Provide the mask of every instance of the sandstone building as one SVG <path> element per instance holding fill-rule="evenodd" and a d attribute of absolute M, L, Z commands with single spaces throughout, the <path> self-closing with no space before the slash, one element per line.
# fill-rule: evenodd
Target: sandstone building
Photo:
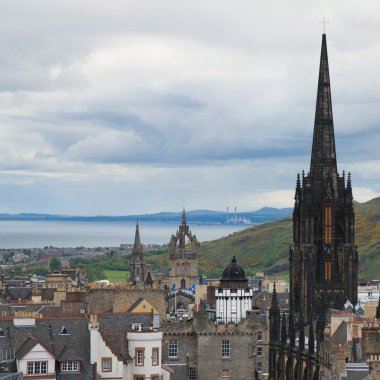
<path fill-rule="evenodd" d="M 175 235 L 172 235 L 169 245 L 169 287 L 175 285 L 176 288 L 186 288 L 193 284 L 198 284 L 198 267 L 199 245 L 195 234 L 193 235 L 186 221 L 186 214 L 185 209 L 183 209 L 182 216 L 182 222 Z"/>

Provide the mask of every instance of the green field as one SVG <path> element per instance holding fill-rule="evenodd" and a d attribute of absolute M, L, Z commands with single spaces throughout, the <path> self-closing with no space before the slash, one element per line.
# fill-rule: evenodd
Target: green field
<path fill-rule="evenodd" d="M 104 270 L 105 278 L 114 283 L 121 282 L 123 283 L 126 282 L 126 279 L 129 278 L 129 271 L 109 270 Z"/>

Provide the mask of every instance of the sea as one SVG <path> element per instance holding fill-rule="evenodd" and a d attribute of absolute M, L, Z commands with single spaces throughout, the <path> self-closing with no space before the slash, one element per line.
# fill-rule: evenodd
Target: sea
<path fill-rule="evenodd" d="M 133 244 L 135 231 L 136 222 L 105 222 L 51 221 L 0 221 L 0 248 L 41 248 L 49 246 L 58 247 L 117 247 L 121 244 Z M 150 222 L 139 222 L 141 240 L 143 244 L 164 244 L 169 243 L 171 235 L 176 233 L 179 224 L 172 223 Z M 197 236 L 198 241 L 202 242 L 212 240 L 229 235 L 240 230 L 253 226 L 241 225 L 205 224 L 189 224 L 193 235 Z"/>

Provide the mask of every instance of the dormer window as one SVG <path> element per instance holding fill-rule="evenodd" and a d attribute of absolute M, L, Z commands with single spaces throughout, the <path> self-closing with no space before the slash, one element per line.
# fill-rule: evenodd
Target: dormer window
<path fill-rule="evenodd" d="M 5 337 L 5 333 L 4 333 L 3 329 L 0 328 L 0 338 Z"/>
<path fill-rule="evenodd" d="M 60 335 L 70 335 L 67 330 L 65 326 L 63 326 L 61 330 Z"/>

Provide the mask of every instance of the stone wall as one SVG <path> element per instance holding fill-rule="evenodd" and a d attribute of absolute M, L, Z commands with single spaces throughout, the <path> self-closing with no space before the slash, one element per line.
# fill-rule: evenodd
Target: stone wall
<path fill-rule="evenodd" d="M 207 380 L 221 379 L 222 369 L 229 370 L 231 379 L 253 379 L 255 365 L 260 361 L 263 366 L 263 373 L 267 372 L 268 354 L 268 339 L 266 319 L 252 313 L 243 322 L 236 324 L 215 324 L 207 319 L 205 313 L 195 313 L 193 321 L 183 322 L 168 322 L 163 324 L 164 335 L 163 340 L 163 362 L 172 366 L 174 374 L 170 380 L 180 380 L 188 378 L 188 372 L 190 368 L 196 368 L 198 379 Z M 169 342 L 174 340 L 178 342 L 178 358 L 168 358 L 168 350 Z M 222 341 L 229 341 L 230 349 L 230 356 L 222 359 L 221 352 Z M 261 347 L 260 357 L 257 354 L 257 346 Z"/>
<path fill-rule="evenodd" d="M 119 288 L 91 288 L 88 292 L 88 308 L 91 313 L 112 312 L 126 312 L 140 297 L 145 299 L 160 313 L 160 319 L 165 318 L 166 314 L 165 290 L 160 288 L 141 287 Z"/>

